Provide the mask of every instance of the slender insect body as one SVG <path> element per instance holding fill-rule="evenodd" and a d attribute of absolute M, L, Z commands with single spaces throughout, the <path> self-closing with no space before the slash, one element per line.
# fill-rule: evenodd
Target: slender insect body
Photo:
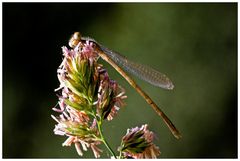
<path fill-rule="evenodd" d="M 94 43 L 96 52 L 98 52 L 99 56 L 106 61 L 116 69 L 128 82 L 146 101 L 163 120 L 166 124 L 172 133 L 177 139 L 181 138 L 181 134 L 180 133 L 170 120 L 164 113 L 153 101 L 135 82 L 132 78 L 127 75 L 122 69 L 122 68 L 131 73 L 135 75 L 141 79 L 151 84 L 165 89 L 169 89 L 170 90 L 174 88 L 174 86 L 170 79 L 165 75 L 154 69 L 144 65 L 140 64 L 127 60 L 127 58 L 105 47 L 93 39 L 89 37 L 81 37 L 80 32 L 75 32 L 69 41 L 69 47 L 73 47 L 77 46 L 79 42 L 83 41 L 84 42 L 89 41 Z"/>

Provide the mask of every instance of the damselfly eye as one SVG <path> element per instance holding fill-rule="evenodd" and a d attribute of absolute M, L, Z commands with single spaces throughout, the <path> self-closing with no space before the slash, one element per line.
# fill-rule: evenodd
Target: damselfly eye
<path fill-rule="evenodd" d="M 69 46 L 72 48 L 76 47 L 80 41 L 81 39 L 81 34 L 79 32 L 75 32 L 71 37 L 69 41 Z"/>

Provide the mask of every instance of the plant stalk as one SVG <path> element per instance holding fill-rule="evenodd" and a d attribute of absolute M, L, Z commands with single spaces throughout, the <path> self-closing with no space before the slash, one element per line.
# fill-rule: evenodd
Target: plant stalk
<path fill-rule="evenodd" d="M 104 137 L 102 131 L 102 120 L 98 121 L 97 120 L 97 124 L 98 126 L 99 132 L 101 139 L 101 140 L 104 144 L 115 159 L 117 159 L 117 158 L 114 152 L 113 151 Z"/>

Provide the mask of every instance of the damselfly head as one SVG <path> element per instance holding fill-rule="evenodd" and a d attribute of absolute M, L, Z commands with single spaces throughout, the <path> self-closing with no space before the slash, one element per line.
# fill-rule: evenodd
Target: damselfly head
<path fill-rule="evenodd" d="M 81 40 L 81 34 L 79 32 L 75 32 L 71 37 L 69 41 L 69 46 L 72 48 L 76 47 Z"/>

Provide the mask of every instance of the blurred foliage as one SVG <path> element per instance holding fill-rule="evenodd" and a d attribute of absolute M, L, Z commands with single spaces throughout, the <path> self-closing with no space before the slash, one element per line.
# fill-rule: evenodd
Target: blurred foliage
<path fill-rule="evenodd" d="M 58 101 L 53 90 L 59 86 L 56 71 L 61 61 L 61 46 L 66 45 L 71 34 L 75 31 L 80 31 L 84 35 L 92 37 L 106 46 L 123 54 L 131 60 L 151 66 L 166 74 L 173 80 L 175 87 L 174 91 L 169 91 L 154 87 L 140 80 L 136 79 L 139 84 L 156 102 L 170 118 L 182 133 L 183 137 L 179 142 L 171 134 L 163 122 L 150 107 L 126 82 L 116 71 L 106 63 L 102 62 L 108 70 L 111 77 L 115 79 L 126 89 L 128 97 L 126 106 L 112 122 L 106 122 L 104 127 L 106 136 L 113 148 L 117 148 L 120 143 L 120 139 L 125 133 L 127 129 L 147 123 L 150 129 L 156 133 L 157 139 L 156 143 L 160 148 L 163 158 L 237 158 L 237 3 L 98 3 L 3 3 L 3 151 L 3 158 L 79 158 L 73 146 L 69 148 L 60 146 L 66 138 L 53 135 L 54 120 L 49 116 L 54 113 L 51 109 Z M 92 152 L 87 152 L 84 157 L 93 158 Z"/>

